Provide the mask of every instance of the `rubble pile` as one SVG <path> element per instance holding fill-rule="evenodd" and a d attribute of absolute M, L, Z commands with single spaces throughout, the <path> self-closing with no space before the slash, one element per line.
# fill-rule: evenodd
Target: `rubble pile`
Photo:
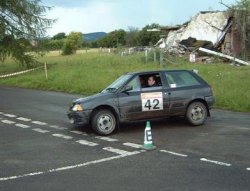
<path fill-rule="evenodd" d="M 213 55 L 235 61 L 241 64 L 250 65 L 250 63 L 236 59 L 240 54 L 240 36 L 237 32 L 233 26 L 233 19 L 232 15 L 228 12 L 224 11 L 213 11 L 211 12 L 201 12 L 191 19 L 191 21 L 181 26 L 175 27 L 169 27 L 164 29 L 168 33 L 167 37 L 160 39 L 156 45 L 167 53 L 181 56 L 186 55 L 190 55 L 190 60 L 195 61 L 203 61 L 207 63 L 212 63 L 213 59 L 206 55 Z M 196 59 L 199 53 L 200 58 Z"/>

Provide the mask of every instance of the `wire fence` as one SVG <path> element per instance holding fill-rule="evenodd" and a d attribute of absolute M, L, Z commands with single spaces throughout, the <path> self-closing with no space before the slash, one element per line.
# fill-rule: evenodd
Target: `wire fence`
<path fill-rule="evenodd" d="M 135 47 L 137 48 L 131 48 L 125 49 L 122 51 L 120 53 L 122 57 L 124 56 L 128 56 L 134 54 L 142 54 L 143 52 L 143 59 L 145 62 L 146 63 L 151 63 L 149 62 L 157 63 L 162 67 L 164 68 L 167 67 L 167 64 L 176 64 L 174 60 L 176 60 L 171 55 L 167 53 L 162 49 L 157 48 L 141 47 L 142 48 Z"/>

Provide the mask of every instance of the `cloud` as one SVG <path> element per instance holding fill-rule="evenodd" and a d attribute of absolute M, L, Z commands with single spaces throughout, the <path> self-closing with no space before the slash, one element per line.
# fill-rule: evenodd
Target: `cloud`
<path fill-rule="evenodd" d="M 56 6 L 47 14 L 49 18 L 57 19 L 57 21 L 48 32 L 50 36 L 54 35 L 60 32 L 64 32 L 67 34 L 73 31 L 77 31 L 85 33 L 92 32 L 102 31 L 106 32 L 110 32 L 117 29 L 122 29 L 126 30 L 130 27 L 136 27 L 142 28 L 148 24 L 155 23 L 164 24 L 164 22 L 168 21 L 172 18 L 170 14 L 172 11 L 166 11 L 167 8 L 162 7 L 162 6 L 159 2 L 149 1 L 141 1 L 143 0 L 136 1 L 130 4 L 125 1 L 97 1 L 97 0 L 90 3 L 86 4 L 78 4 L 78 6 Z"/>
<path fill-rule="evenodd" d="M 97 31 L 109 31 L 113 26 L 115 29 L 115 23 L 119 23 L 116 19 L 115 15 L 113 15 L 113 8 L 111 4 L 105 3 L 100 3 L 92 4 L 90 6 L 82 7 L 54 7 L 54 9 L 48 13 L 48 18 L 50 18 L 57 19 L 56 23 L 48 31 L 49 34 L 54 35 L 60 32 L 64 32 L 68 34 L 69 33 L 73 31 L 77 32 L 81 32 L 85 33 Z"/>
<path fill-rule="evenodd" d="M 191 17 L 196 15 L 199 11 L 216 10 L 220 10 L 224 7 L 216 0 L 215 1 L 207 0 L 200 1 L 194 0 L 181 1 L 171 0 L 105 0 L 76 0 L 72 1 L 66 0 L 46 0 L 49 6 L 55 6 L 47 15 L 48 18 L 58 19 L 56 23 L 48 30 L 48 34 L 52 36 L 60 32 L 64 32 L 67 34 L 73 31 L 85 33 L 94 32 L 110 32 L 114 30 L 121 29 L 127 30 L 129 26 L 140 29 L 149 24 L 156 23 L 163 26 L 181 24 L 189 20 Z M 224 0 L 227 3 L 235 0 Z"/>

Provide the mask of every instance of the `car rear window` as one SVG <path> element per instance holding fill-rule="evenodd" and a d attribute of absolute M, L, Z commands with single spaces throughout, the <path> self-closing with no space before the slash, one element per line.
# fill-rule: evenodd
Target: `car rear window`
<path fill-rule="evenodd" d="M 182 87 L 191 86 L 200 85 L 200 82 L 190 73 L 186 71 L 170 71 L 172 72 L 167 72 L 165 73 L 169 86 L 169 87 L 173 88 Z"/>

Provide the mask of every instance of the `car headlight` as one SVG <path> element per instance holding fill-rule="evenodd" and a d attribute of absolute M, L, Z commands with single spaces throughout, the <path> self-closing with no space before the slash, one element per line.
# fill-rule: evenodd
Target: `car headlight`
<path fill-rule="evenodd" d="M 77 104 L 72 107 L 72 111 L 83 111 L 83 107 L 79 104 Z"/>

